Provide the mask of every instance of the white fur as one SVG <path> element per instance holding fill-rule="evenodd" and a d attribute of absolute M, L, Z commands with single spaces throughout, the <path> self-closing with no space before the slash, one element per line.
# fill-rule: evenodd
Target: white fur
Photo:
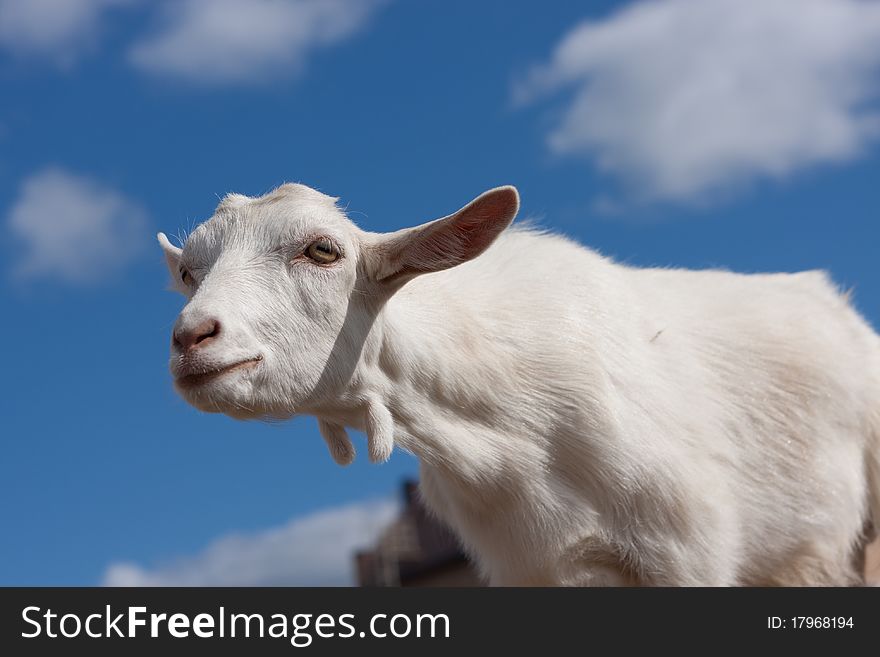
<path fill-rule="evenodd" d="M 515 189 L 493 189 L 451 217 L 388 235 L 364 232 L 351 223 L 330 198 L 301 185 L 286 185 L 261 198 L 231 197 L 189 237 L 182 253 L 160 236 L 177 286 L 190 298 L 175 327 L 182 331 L 210 317 L 219 319 L 224 331 L 194 356 L 172 351 L 171 372 L 206 371 L 250 358 L 263 360 L 180 393 L 198 408 L 242 418 L 313 414 L 336 461 L 347 465 L 355 454 L 344 427 L 366 431 L 370 458 L 382 462 L 395 444 L 420 458 L 423 495 L 431 508 L 454 528 L 491 583 L 502 585 L 675 585 L 848 584 L 859 580 L 853 564 L 869 514 L 880 527 L 880 339 L 821 272 L 759 275 L 624 267 L 560 236 L 521 229 L 504 230 L 519 207 Z M 345 254 L 336 264 L 321 267 L 300 255 L 317 236 L 329 236 Z M 188 287 L 179 283 L 181 257 L 196 282 Z"/>

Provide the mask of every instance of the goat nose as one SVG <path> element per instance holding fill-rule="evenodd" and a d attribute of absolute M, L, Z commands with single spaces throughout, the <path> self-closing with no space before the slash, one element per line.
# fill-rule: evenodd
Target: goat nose
<path fill-rule="evenodd" d="M 219 321 L 215 319 L 208 319 L 196 325 L 185 329 L 176 329 L 173 333 L 173 342 L 175 347 L 184 352 L 192 350 L 206 345 L 219 336 L 221 328 Z"/>

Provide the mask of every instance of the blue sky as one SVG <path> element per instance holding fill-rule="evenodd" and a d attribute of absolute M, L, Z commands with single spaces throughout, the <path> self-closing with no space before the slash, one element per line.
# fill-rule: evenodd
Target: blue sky
<path fill-rule="evenodd" d="M 297 0 L 143 2 L 138 0 L 0 0 L 0 342 L 4 351 L 0 471 L 0 584 L 197 583 L 345 583 L 348 554 L 390 518 L 401 478 L 417 473 L 417 461 L 400 452 L 380 467 L 362 457 L 346 470 L 334 465 L 311 417 L 269 425 L 200 414 L 174 395 L 167 369 L 168 332 L 183 300 L 171 292 L 155 233 L 184 231 L 207 217 L 225 192 L 261 194 L 283 181 L 299 181 L 341 198 L 355 222 L 371 230 L 390 230 L 448 214 L 488 187 L 510 183 L 520 188 L 523 215 L 632 265 L 722 267 L 744 271 L 828 269 L 842 286 L 854 286 L 857 305 L 875 325 L 880 324 L 879 250 L 880 2 L 854 0 L 682 0 L 620 3 L 463 1 Z"/>

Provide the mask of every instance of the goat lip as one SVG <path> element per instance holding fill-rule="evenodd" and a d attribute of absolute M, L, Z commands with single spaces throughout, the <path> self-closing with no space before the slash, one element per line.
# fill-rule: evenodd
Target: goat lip
<path fill-rule="evenodd" d="M 235 371 L 252 367 L 262 361 L 262 356 L 256 357 L 236 362 L 222 367 L 209 370 L 178 375 L 175 380 L 177 386 L 184 389 L 190 389 L 200 386 L 226 374 Z"/>

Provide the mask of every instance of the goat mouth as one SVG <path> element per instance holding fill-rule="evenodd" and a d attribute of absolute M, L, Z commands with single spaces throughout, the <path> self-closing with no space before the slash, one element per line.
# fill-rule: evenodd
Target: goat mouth
<path fill-rule="evenodd" d="M 236 371 L 250 368 L 262 361 L 262 355 L 252 358 L 236 362 L 216 369 L 188 374 L 176 378 L 176 385 L 183 389 L 189 389 L 201 386 L 209 382 L 226 374 Z"/>

